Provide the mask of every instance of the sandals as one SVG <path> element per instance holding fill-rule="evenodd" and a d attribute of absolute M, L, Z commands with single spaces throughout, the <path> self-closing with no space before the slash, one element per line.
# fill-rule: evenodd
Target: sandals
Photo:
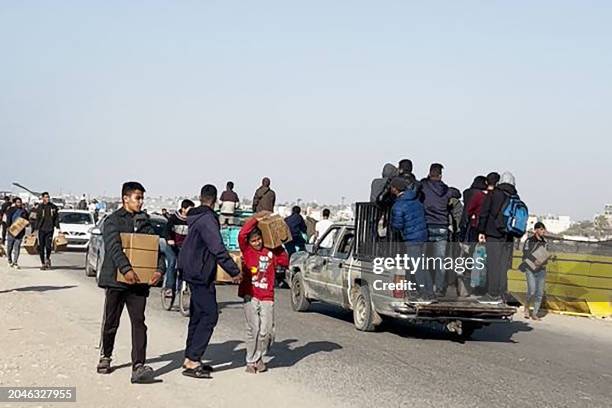
<path fill-rule="evenodd" d="M 185 368 L 185 370 L 181 373 L 185 376 L 198 379 L 212 379 L 211 372 L 204 367 L 207 365 L 201 364 L 194 368 Z"/>
<path fill-rule="evenodd" d="M 109 374 L 112 372 L 111 363 L 111 358 L 106 357 L 101 357 L 97 366 L 97 373 L 102 374 Z"/>

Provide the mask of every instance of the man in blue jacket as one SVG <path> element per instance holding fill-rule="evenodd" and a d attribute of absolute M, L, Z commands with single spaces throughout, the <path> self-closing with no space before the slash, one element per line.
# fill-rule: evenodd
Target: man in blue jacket
<path fill-rule="evenodd" d="M 182 272 L 184 280 L 189 284 L 191 292 L 190 307 L 190 314 L 183 375 L 195 378 L 211 378 L 212 367 L 202 364 L 201 360 L 205 352 L 218 320 L 218 313 L 215 284 L 217 265 L 221 266 L 232 278 L 235 283 L 240 281 L 240 269 L 232 259 L 222 241 L 218 217 L 212 209 L 217 201 L 217 188 L 212 185 L 205 185 L 201 190 L 200 198 L 201 206 L 191 209 L 187 218 L 188 233 L 179 254 L 178 267 Z"/>
<path fill-rule="evenodd" d="M 396 177 L 391 181 L 390 192 L 397 197 L 393 205 L 390 224 L 393 229 L 400 232 L 402 239 L 405 244 L 405 249 L 408 256 L 416 260 L 422 257 L 425 243 L 427 240 L 427 227 L 423 205 L 418 199 L 416 190 L 412 188 L 409 182 L 404 177 Z M 415 276 L 419 297 L 410 303 L 429 304 L 435 300 L 433 293 L 433 287 L 430 274 L 419 263 L 415 271 L 411 271 Z"/>

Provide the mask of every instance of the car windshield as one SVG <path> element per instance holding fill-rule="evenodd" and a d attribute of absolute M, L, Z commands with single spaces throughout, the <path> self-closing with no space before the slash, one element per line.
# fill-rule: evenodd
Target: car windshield
<path fill-rule="evenodd" d="M 59 212 L 59 222 L 66 224 L 78 224 L 83 225 L 94 224 L 92 215 L 87 213 L 65 212 Z"/>

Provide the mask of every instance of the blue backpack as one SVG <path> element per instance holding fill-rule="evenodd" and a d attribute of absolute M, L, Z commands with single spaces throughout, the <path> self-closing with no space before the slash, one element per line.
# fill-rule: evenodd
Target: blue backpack
<path fill-rule="evenodd" d="M 520 199 L 518 195 L 514 195 L 509 197 L 506 203 L 503 207 L 502 213 L 504 221 L 504 232 L 514 237 L 520 238 L 526 233 L 529 214 L 526 204 Z"/>

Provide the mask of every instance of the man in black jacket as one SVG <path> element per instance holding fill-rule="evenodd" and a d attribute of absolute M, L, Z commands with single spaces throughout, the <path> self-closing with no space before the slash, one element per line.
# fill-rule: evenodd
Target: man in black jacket
<path fill-rule="evenodd" d="M 486 242 L 487 260 L 487 295 L 479 299 L 483 303 L 501 303 L 507 290 L 507 272 L 511 265 L 513 237 L 505 231 L 503 209 L 510 196 L 517 196 L 517 191 L 515 187 L 515 178 L 511 173 L 506 172 L 501 175 L 500 183 L 486 195 L 481 208 L 478 227 L 479 237 L 479 242 Z"/>
<path fill-rule="evenodd" d="M 133 269 L 127 256 L 123 251 L 120 233 L 135 233 L 156 235 L 148 215 L 142 210 L 145 188 L 138 182 L 126 182 L 122 188 L 122 196 L 123 206 L 107 217 L 103 225 L 103 237 L 105 252 L 100 274 L 98 285 L 106 290 L 101 344 L 101 356 L 97 369 L 98 373 L 107 374 L 111 372 L 111 360 L 115 339 L 124 305 L 127 307 L 130 318 L 132 333 L 132 370 L 131 383 L 145 383 L 153 381 L 154 373 L 151 367 L 145 365 L 147 338 L 147 328 L 145 324 L 145 309 L 150 285 L 156 285 L 161 279 L 165 270 L 165 261 L 160 251 L 158 259 L 158 270 L 154 274 L 150 282 L 141 282 Z M 116 277 L 118 272 L 124 275 L 127 284 L 117 281 Z"/>
<path fill-rule="evenodd" d="M 191 290 L 190 307 L 190 317 L 186 345 L 183 375 L 195 378 L 211 378 L 212 367 L 202 364 L 201 360 L 205 352 L 218 320 L 218 313 L 215 283 L 217 265 L 221 266 L 232 278 L 234 282 L 240 282 L 240 270 L 229 254 L 223 242 L 220 232 L 220 224 L 217 216 L 212 209 L 217 201 L 217 189 L 212 185 L 205 185 L 201 190 L 200 196 L 201 206 L 195 208 L 190 211 L 187 218 L 188 226 L 188 233 L 179 255 L 178 267 L 182 272 L 183 278 L 189 285 Z"/>
<path fill-rule="evenodd" d="M 37 225 L 35 229 L 38 231 L 38 241 L 39 253 L 41 261 L 41 270 L 46 270 L 51 268 L 51 255 L 53 239 L 54 229 L 59 227 L 58 207 L 50 201 L 50 196 L 48 192 L 44 192 L 42 195 L 42 203 L 38 206 L 36 218 Z"/>

